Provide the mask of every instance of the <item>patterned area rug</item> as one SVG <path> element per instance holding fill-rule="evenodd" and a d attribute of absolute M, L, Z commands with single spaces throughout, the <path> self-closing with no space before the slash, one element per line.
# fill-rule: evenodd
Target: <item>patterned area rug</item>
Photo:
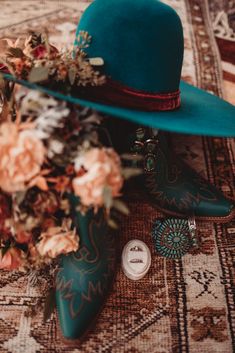
<path fill-rule="evenodd" d="M 127 241 L 134 238 L 142 239 L 149 245 L 152 255 L 153 261 L 149 274 L 143 279 L 136 282 L 127 279 L 119 268 L 113 290 L 96 325 L 80 346 L 68 347 L 61 339 L 55 314 L 47 323 L 43 323 L 42 313 L 38 312 L 33 318 L 27 318 L 26 312 L 29 305 L 35 304 L 40 296 L 40 288 L 46 286 L 48 281 L 47 274 L 42 274 L 35 286 L 31 286 L 27 275 L 2 272 L 0 278 L 0 353 L 70 352 L 75 353 L 107 352 L 120 353 L 171 353 L 197 353 L 231 353 L 235 344 L 235 312 L 234 287 L 235 275 L 234 271 L 235 255 L 235 221 L 225 225 L 217 225 L 207 222 L 199 223 L 200 250 L 192 252 L 179 260 L 167 260 L 155 254 L 150 237 L 153 219 L 164 216 L 155 211 L 147 201 L 136 194 L 130 197 L 129 204 L 132 216 L 124 220 L 120 230 L 120 251 Z M 222 95 L 222 73 L 220 60 L 210 20 L 207 0 L 166 0 L 179 14 L 183 22 L 185 38 L 185 54 L 183 76 L 185 80 L 218 95 Z M 20 1 L 1 1 L 0 24 L 0 38 L 22 36 L 30 30 L 41 30 L 48 27 L 52 42 L 60 45 L 72 43 L 77 22 L 88 3 L 77 1 L 24 0 Z M 234 182 L 235 168 L 235 148 L 234 141 L 230 139 L 206 138 L 188 136 L 172 135 L 176 151 L 195 169 L 207 178 L 228 196 L 235 198 Z"/>
<path fill-rule="evenodd" d="M 224 82 L 225 97 L 235 104 L 235 43 L 235 0 L 210 0 L 209 2 L 213 28 L 221 56 Z"/>

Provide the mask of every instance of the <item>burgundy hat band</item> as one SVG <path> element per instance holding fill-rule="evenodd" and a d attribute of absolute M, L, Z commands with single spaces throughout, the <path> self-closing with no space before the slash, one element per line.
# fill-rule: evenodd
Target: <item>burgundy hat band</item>
<path fill-rule="evenodd" d="M 82 94 L 84 98 L 91 99 L 98 102 L 108 104 L 114 104 L 120 107 L 124 107 L 138 110 L 149 111 L 167 111 L 177 109 L 180 105 L 180 91 L 178 90 L 174 92 L 168 93 L 149 93 L 142 91 L 130 88 L 115 82 L 109 79 L 107 79 L 105 84 L 101 86 L 84 87 Z"/>

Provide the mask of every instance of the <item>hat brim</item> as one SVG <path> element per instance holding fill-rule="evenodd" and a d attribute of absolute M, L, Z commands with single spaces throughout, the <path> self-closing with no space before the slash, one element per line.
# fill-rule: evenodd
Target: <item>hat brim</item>
<path fill-rule="evenodd" d="M 29 88 L 38 90 L 62 100 L 92 108 L 100 112 L 120 118 L 129 120 L 138 124 L 172 132 L 182 133 L 196 135 L 216 136 L 221 137 L 235 137 L 235 106 L 216 96 L 182 81 L 180 85 L 181 97 L 181 105 L 179 109 L 172 111 L 164 111 L 148 112 L 127 108 L 123 108 L 112 105 L 107 105 L 66 95 L 56 91 L 53 91 L 40 85 L 17 79 L 9 74 L 2 74 L 6 79 L 14 81 Z"/>

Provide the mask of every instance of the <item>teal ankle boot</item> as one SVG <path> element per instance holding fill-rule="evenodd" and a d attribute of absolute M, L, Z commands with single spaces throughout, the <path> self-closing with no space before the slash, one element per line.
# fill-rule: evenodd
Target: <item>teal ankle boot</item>
<path fill-rule="evenodd" d="M 198 219 L 215 221 L 216 222 L 225 222 L 230 220 L 234 215 L 234 203 L 223 196 L 223 194 L 180 159 L 169 146 L 167 134 L 162 132 L 158 132 L 147 128 L 140 128 L 136 130 L 136 134 L 132 144 L 131 152 L 143 155 L 144 182 L 142 184 L 151 201 L 156 208 L 170 215 L 181 217 L 189 216 L 193 216 Z"/>
<path fill-rule="evenodd" d="M 79 212 L 75 211 L 77 199 L 73 197 L 72 201 L 74 210 L 73 218 L 74 224 L 77 228 L 80 239 L 79 251 L 71 253 L 62 257 L 59 270 L 56 281 L 56 302 L 58 315 L 61 328 L 64 338 L 72 340 L 80 340 L 85 333 L 87 332 L 101 310 L 105 302 L 108 293 L 112 285 L 115 271 L 116 254 L 115 251 L 115 238 L 108 228 L 102 209 L 95 214 L 91 209 L 84 216 Z"/>
<path fill-rule="evenodd" d="M 227 222 L 235 216 L 235 212 L 234 203 L 230 200 L 226 199 L 223 194 L 180 159 L 169 145 L 167 133 L 143 127 L 139 127 L 128 122 L 117 121 L 109 117 L 105 122 L 107 131 L 109 131 L 111 140 L 115 149 L 120 153 L 125 153 L 130 152 L 144 157 L 142 161 L 130 164 L 134 166 L 143 168 L 143 175 L 139 177 L 137 183 L 139 190 L 149 197 L 152 204 L 158 209 L 169 215 L 178 217 L 193 216 L 198 219 L 209 220 L 216 222 Z"/>

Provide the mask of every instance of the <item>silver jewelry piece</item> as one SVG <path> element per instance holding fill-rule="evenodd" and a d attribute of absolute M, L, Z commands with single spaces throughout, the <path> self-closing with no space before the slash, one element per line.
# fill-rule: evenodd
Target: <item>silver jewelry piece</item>
<path fill-rule="evenodd" d="M 196 233 L 196 224 L 195 217 L 191 216 L 193 217 L 189 217 L 188 222 L 189 232 L 190 232 L 193 245 L 193 246 L 198 247 L 198 241 Z"/>
<path fill-rule="evenodd" d="M 133 247 L 129 250 L 132 251 L 138 251 L 136 252 L 140 251 L 143 251 L 143 249 L 138 246 L 134 246 L 136 247 Z"/>
<path fill-rule="evenodd" d="M 143 263 L 143 260 L 141 259 L 132 259 L 128 262 L 133 263 Z"/>

